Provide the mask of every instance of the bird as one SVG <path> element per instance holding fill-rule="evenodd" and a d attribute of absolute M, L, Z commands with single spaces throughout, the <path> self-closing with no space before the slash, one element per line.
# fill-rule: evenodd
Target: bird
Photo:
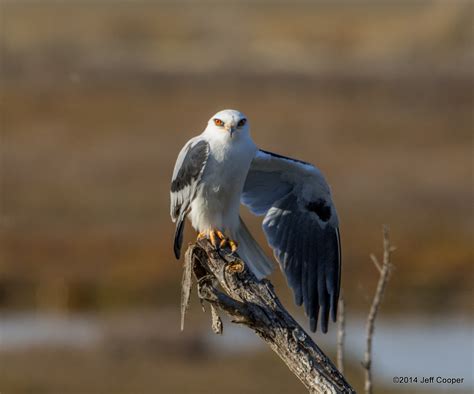
<path fill-rule="evenodd" d="M 319 318 L 322 332 L 328 332 L 329 314 L 336 323 L 341 277 L 341 246 L 338 217 L 329 186 L 322 173 L 317 167 L 304 161 L 259 149 L 252 139 L 248 119 L 244 114 L 236 110 L 228 109 L 218 112 L 210 118 L 203 132 L 189 140 L 180 151 L 172 174 L 170 196 L 171 220 L 176 223 L 174 238 L 174 254 L 179 260 L 182 246 L 185 218 L 189 219 L 197 234 L 197 239 L 208 238 L 216 250 L 228 246 L 232 253 L 236 251 L 259 281 L 272 273 L 274 263 L 254 238 L 240 216 L 241 203 L 255 215 L 263 216 L 262 227 L 268 243 L 293 293 L 295 302 L 299 306 L 303 305 L 312 332 L 316 332 Z"/>

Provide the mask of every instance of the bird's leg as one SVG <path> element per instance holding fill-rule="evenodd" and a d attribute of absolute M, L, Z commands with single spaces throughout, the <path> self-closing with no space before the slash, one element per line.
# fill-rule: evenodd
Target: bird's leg
<path fill-rule="evenodd" d="M 198 232 L 197 239 L 199 241 L 205 238 L 206 238 L 206 232 L 202 231 L 204 232 Z"/>

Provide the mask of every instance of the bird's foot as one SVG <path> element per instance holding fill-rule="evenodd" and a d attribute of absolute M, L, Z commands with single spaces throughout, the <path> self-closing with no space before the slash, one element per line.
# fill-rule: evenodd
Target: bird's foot
<path fill-rule="evenodd" d="M 229 238 L 225 237 L 225 235 L 218 231 L 216 233 L 220 240 L 219 247 L 221 249 L 222 249 L 227 246 L 230 248 L 232 253 L 233 253 L 237 250 L 238 246 L 238 244 L 236 241 Z"/>
<path fill-rule="evenodd" d="M 221 245 L 225 240 L 226 239 L 224 235 L 221 231 L 217 229 L 214 229 L 209 231 L 209 237 L 210 241 L 214 248 L 218 249 L 222 246 Z"/>
<path fill-rule="evenodd" d="M 222 249 L 226 247 L 227 245 L 230 248 L 232 253 L 233 253 L 237 250 L 238 246 L 237 242 L 227 237 L 226 237 L 224 233 L 217 229 L 212 229 L 214 230 L 209 231 L 209 239 L 214 248 L 218 249 Z M 201 233 L 198 235 L 198 239 L 201 234 L 203 234 L 204 238 L 206 233 Z"/>
<path fill-rule="evenodd" d="M 214 247 L 215 247 L 220 243 L 225 240 L 226 240 L 226 238 L 223 233 L 219 230 L 214 230 L 198 232 L 197 237 L 197 241 L 204 240 L 202 239 L 208 238 L 211 242 Z"/>
<path fill-rule="evenodd" d="M 197 241 L 198 241 L 202 240 L 206 238 L 206 232 L 199 232 L 197 236 Z"/>

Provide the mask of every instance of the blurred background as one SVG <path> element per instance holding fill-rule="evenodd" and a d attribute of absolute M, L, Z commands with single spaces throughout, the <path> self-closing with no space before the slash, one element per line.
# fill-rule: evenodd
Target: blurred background
<path fill-rule="evenodd" d="M 473 367 L 472 174 L 474 7 L 471 1 L 206 1 L 0 1 L 1 66 L 0 391 L 8 393 L 305 393 L 303 387 L 277 357 L 248 330 L 225 322 L 223 337 L 211 335 L 209 311 L 204 312 L 194 297 L 183 334 L 179 330 L 180 279 L 183 265 L 172 257 L 173 226 L 169 217 L 169 183 L 176 156 L 186 140 L 202 131 L 209 117 L 222 108 L 237 108 L 249 117 L 254 139 L 262 148 L 314 163 L 325 173 L 332 187 L 341 222 L 343 257 L 342 287 L 346 298 L 348 379 L 361 390 L 364 324 L 378 276 L 368 254 L 382 254 L 382 224 L 389 224 L 395 251 L 393 273 L 376 327 L 375 362 L 376 392 L 473 392 Z M 465 378 L 463 385 L 393 385 L 392 376 L 440 376 Z M 282 301 L 307 329 L 306 319 L 294 302 L 278 269 L 271 278 Z M 328 335 L 314 334 L 324 351 L 335 355 L 335 324 Z M 264 242 L 259 220 L 244 214 L 258 240 Z M 188 225 L 186 243 L 196 235 Z"/>

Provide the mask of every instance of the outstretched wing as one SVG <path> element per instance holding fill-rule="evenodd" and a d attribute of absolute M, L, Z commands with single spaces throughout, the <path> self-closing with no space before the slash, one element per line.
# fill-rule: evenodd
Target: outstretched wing
<path fill-rule="evenodd" d="M 170 196 L 171 198 L 171 209 L 170 211 L 173 222 L 177 222 L 174 240 L 174 252 L 177 259 L 179 259 L 183 237 L 184 220 L 189 210 L 197 188 L 200 182 L 209 154 L 209 145 L 200 135 L 190 140 L 183 148 L 179 154 L 175 166 L 172 177 Z"/>
<path fill-rule="evenodd" d="M 295 301 L 298 305 L 304 304 L 306 313 L 310 320 L 310 327 L 312 331 L 316 330 L 320 310 L 322 332 L 327 332 L 329 313 L 335 322 L 340 285 L 341 256 L 337 214 L 331 198 L 330 188 L 319 170 L 311 164 L 272 153 L 259 150 L 252 163 L 245 183 L 241 201 L 256 215 L 264 215 L 263 228 L 269 243 L 294 293 Z"/>

